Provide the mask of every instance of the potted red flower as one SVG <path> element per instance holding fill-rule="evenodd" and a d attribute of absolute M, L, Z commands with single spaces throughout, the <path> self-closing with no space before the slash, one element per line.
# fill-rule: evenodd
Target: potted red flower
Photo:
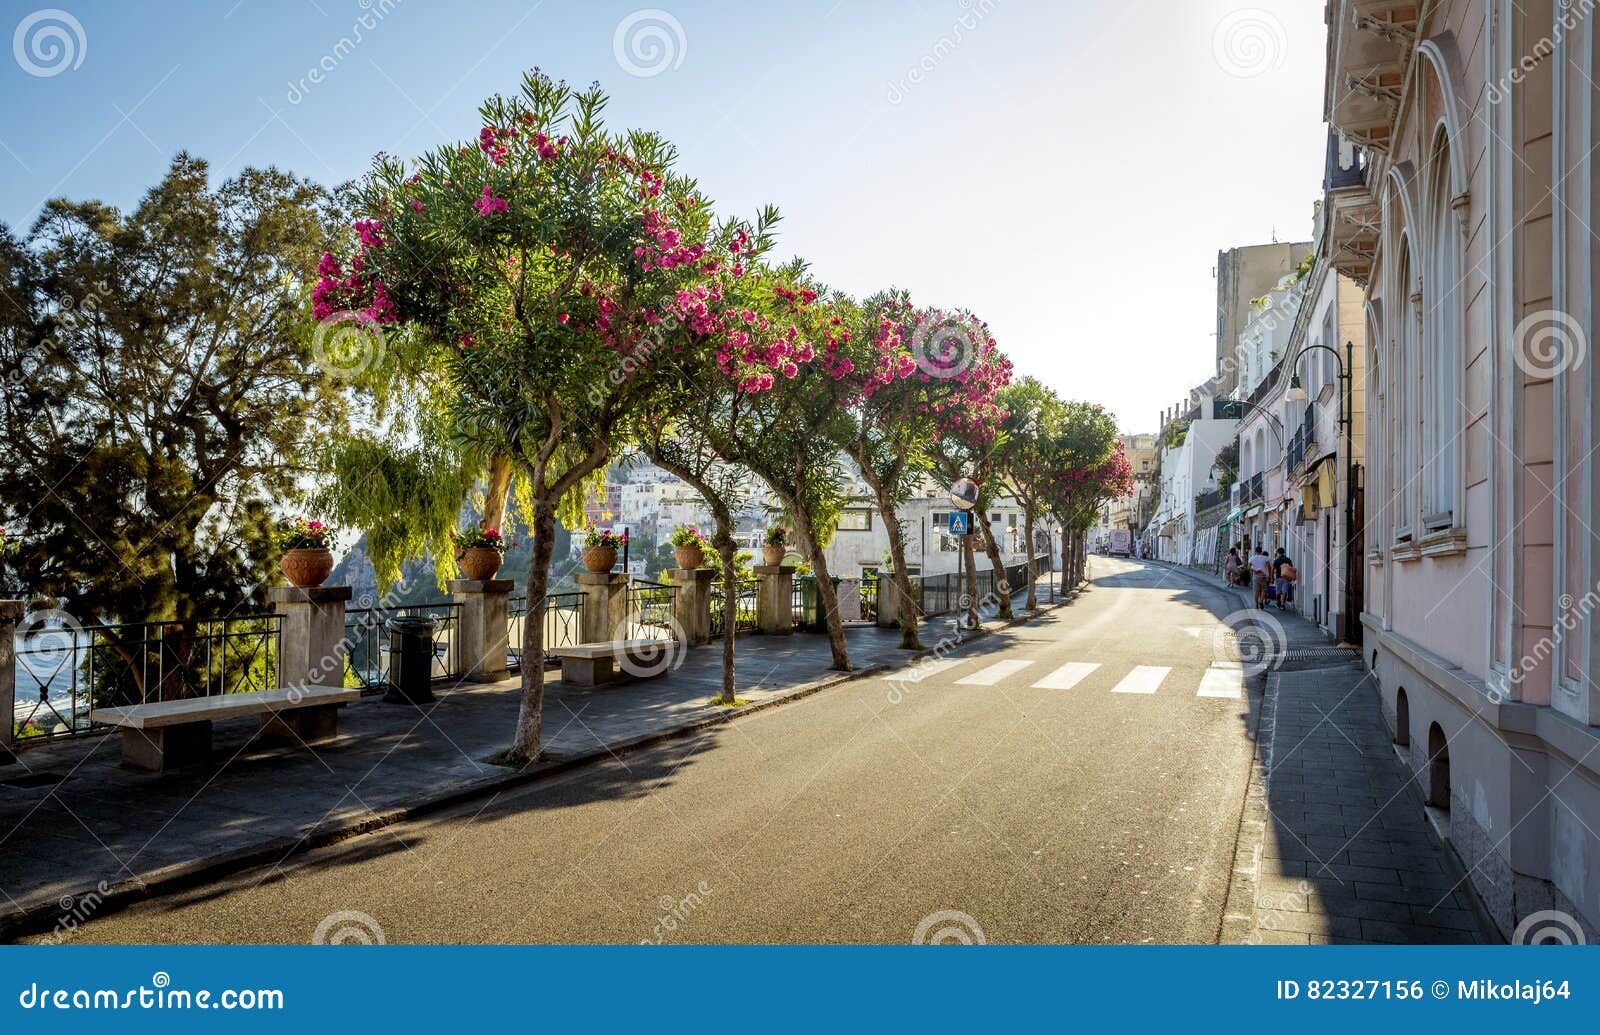
<path fill-rule="evenodd" d="M 281 537 L 281 545 L 285 551 L 280 561 L 280 569 L 293 586 L 305 588 L 320 586 L 331 573 L 334 565 L 331 547 L 335 532 L 322 522 L 299 517 Z"/>
<path fill-rule="evenodd" d="M 481 581 L 492 579 L 501 567 L 508 544 L 498 529 L 489 529 L 475 526 L 466 530 L 457 532 L 454 537 L 458 548 L 457 559 L 465 579 Z"/>
<path fill-rule="evenodd" d="M 694 526 L 678 525 L 668 539 L 675 549 L 675 559 L 679 569 L 692 570 L 702 567 L 705 559 L 705 538 Z"/>
<path fill-rule="evenodd" d="M 787 552 L 788 534 L 786 529 L 780 526 L 776 526 L 768 529 L 765 534 L 763 548 L 763 562 L 769 566 L 776 566 L 781 564 Z"/>
<path fill-rule="evenodd" d="M 627 542 L 628 535 L 626 531 L 619 533 L 609 529 L 601 530 L 589 525 L 585 531 L 583 562 L 587 570 L 593 573 L 606 573 L 611 571 L 616 563 L 618 550 Z"/>

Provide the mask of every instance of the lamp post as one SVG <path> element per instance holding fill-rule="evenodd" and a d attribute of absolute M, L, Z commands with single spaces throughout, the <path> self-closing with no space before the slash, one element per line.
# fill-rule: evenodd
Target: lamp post
<path fill-rule="evenodd" d="M 1353 342 L 1347 340 L 1343 357 L 1334 347 L 1321 344 L 1301 347 L 1290 366 L 1292 376 L 1286 397 L 1289 401 L 1304 402 L 1308 397 L 1297 371 L 1299 361 L 1309 352 L 1318 350 L 1327 351 L 1334 357 L 1340 389 L 1340 412 L 1338 422 L 1344 434 L 1343 458 L 1345 467 L 1344 536 L 1344 568 L 1343 575 L 1345 639 L 1359 643 L 1359 616 L 1352 588 L 1356 561 L 1352 549 L 1355 526 L 1355 469 L 1353 453 L 1353 384 L 1350 368 L 1353 364 Z"/>

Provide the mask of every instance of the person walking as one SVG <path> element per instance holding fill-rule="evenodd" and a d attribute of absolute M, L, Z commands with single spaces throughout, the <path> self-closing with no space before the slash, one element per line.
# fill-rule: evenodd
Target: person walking
<path fill-rule="evenodd" d="M 1272 572 L 1270 559 L 1263 548 L 1257 545 L 1254 549 L 1249 561 L 1255 608 L 1265 609 L 1267 597 L 1267 589 Z"/>
<path fill-rule="evenodd" d="M 1277 603 L 1280 610 L 1286 610 L 1292 592 L 1297 570 L 1284 549 L 1280 546 L 1272 562 L 1272 572 L 1274 579 Z"/>
<path fill-rule="evenodd" d="M 1225 563 L 1225 576 L 1229 585 L 1238 585 L 1240 581 L 1240 573 L 1244 563 L 1236 547 L 1230 547 Z"/>

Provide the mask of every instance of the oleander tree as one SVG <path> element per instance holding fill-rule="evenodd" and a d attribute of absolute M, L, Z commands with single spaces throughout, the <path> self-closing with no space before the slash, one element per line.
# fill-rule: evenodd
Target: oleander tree
<path fill-rule="evenodd" d="M 777 353 L 778 367 L 756 375 L 764 390 L 736 395 L 735 404 L 703 429 L 713 450 L 725 461 L 747 469 L 771 489 L 794 529 L 800 551 L 811 566 L 827 628 L 833 669 L 847 671 L 851 668 L 844 629 L 825 553 L 844 505 L 844 476 L 837 447 L 847 389 L 842 383 L 851 365 L 842 353 L 849 330 L 838 310 L 843 300 L 824 298 L 825 288 L 811 279 L 803 262 L 795 260 L 771 271 L 770 319 L 782 327 L 781 341 L 765 347 Z"/>
<path fill-rule="evenodd" d="M 739 579 L 734 514 L 748 502 L 748 479 L 740 463 L 749 413 L 764 403 L 759 397 L 795 377 L 816 358 L 814 349 L 802 338 L 793 317 L 805 297 L 778 272 L 761 265 L 760 258 L 770 249 L 777 212 L 768 208 L 751 227 L 737 227 L 735 243 L 739 258 L 718 271 L 716 289 L 677 308 L 667 323 L 674 331 L 675 377 L 665 384 L 655 404 L 635 416 L 633 426 L 638 448 L 655 463 L 699 492 L 714 518 L 712 545 L 718 557 L 724 615 L 736 615 Z M 736 622 L 725 620 L 722 639 L 722 703 L 732 705 L 736 702 L 735 651 Z"/>
<path fill-rule="evenodd" d="M 1063 556 L 1063 583 L 1075 586 L 1084 579 L 1084 545 L 1086 532 L 1093 524 L 1102 504 L 1132 491 L 1133 473 L 1111 414 L 1097 403 L 1065 402 L 1059 429 L 1050 446 L 1055 456 L 1055 470 L 1045 484 L 1044 498 L 1061 528 Z"/>
<path fill-rule="evenodd" d="M 898 513 L 931 469 L 930 446 L 939 432 L 933 406 L 942 394 L 960 387 L 954 379 L 932 377 L 941 369 L 925 360 L 933 348 L 927 329 L 904 292 L 893 290 L 873 296 L 860 304 L 840 303 L 837 313 L 846 327 L 834 366 L 845 394 L 842 419 L 830 425 L 840 434 L 837 444 L 852 461 L 873 493 L 889 542 L 891 575 L 900 603 L 896 612 L 903 649 L 922 649 L 906 556 L 906 536 Z"/>
<path fill-rule="evenodd" d="M 930 454 L 932 474 L 947 490 L 962 477 L 973 479 L 980 491 L 974 514 L 975 531 L 995 572 L 999 616 L 1012 618 L 1011 598 L 1002 557 L 986 515 L 999 485 L 997 474 L 1006 412 L 1000 400 L 1000 391 L 1011 382 L 1012 364 L 1000 352 L 988 325 L 966 310 L 927 309 L 919 314 L 920 356 L 929 399 L 928 409 L 938 429 Z M 964 537 L 963 550 L 967 581 L 968 622 L 978 622 L 978 601 L 974 543 L 971 537 Z"/>
<path fill-rule="evenodd" d="M 999 403 L 1007 411 L 997 465 L 1000 483 L 1022 506 L 1028 558 L 1028 589 L 1026 605 L 1030 610 L 1038 608 L 1036 577 L 1033 566 L 1034 532 L 1036 521 L 1046 510 L 1046 486 L 1056 470 L 1055 436 L 1061 433 L 1065 405 L 1053 391 L 1033 377 L 1025 377 L 1001 389 Z"/>
<path fill-rule="evenodd" d="M 431 150 L 410 165 L 382 154 L 355 190 L 360 212 L 353 255 L 325 256 L 314 303 L 323 325 L 349 324 L 402 354 L 418 356 L 417 369 L 437 373 L 437 455 L 426 458 L 459 490 L 465 479 L 454 472 L 492 473 L 500 456 L 514 473 L 534 542 L 528 577 L 529 620 L 524 623 L 521 707 L 507 762 L 526 763 L 537 759 L 542 733 L 545 613 L 556 520 L 576 525 L 586 491 L 624 443 L 628 417 L 652 404 L 676 374 L 672 335 L 657 332 L 664 321 L 717 291 L 716 278 L 738 246 L 740 227 L 713 225 L 710 207 L 690 180 L 674 172 L 675 150 L 655 133 L 610 131 L 602 119 L 607 99 L 597 84 L 576 92 L 536 71 L 525 75 L 520 92 L 484 101 L 475 141 Z"/>

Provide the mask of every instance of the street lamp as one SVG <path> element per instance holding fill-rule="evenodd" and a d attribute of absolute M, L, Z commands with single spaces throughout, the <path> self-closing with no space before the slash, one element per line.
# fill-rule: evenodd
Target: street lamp
<path fill-rule="evenodd" d="M 1347 340 L 1343 356 L 1336 348 L 1322 344 L 1302 346 L 1290 363 L 1291 379 L 1286 398 L 1295 402 L 1307 401 L 1308 396 L 1297 372 L 1298 364 L 1306 353 L 1318 350 L 1327 351 L 1334 357 L 1340 389 L 1340 413 L 1338 423 L 1344 433 L 1345 447 L 1343 451 L 1346 470 L 1344 513 L 1345 522 L 1344 541 L 1345 567 L 1343 585 L 1345 600 L 1345 637 L 1355 643 L 1360 630 L 1358 605 L 1352 592 L 1357 561 L 1351 545 L 1356 531 L 1356 517 L 1354 511 L 1356 479 L 1353 451 L 1353 382 L 1350 368 L 1353 364 L 1353 342 Z"/>

